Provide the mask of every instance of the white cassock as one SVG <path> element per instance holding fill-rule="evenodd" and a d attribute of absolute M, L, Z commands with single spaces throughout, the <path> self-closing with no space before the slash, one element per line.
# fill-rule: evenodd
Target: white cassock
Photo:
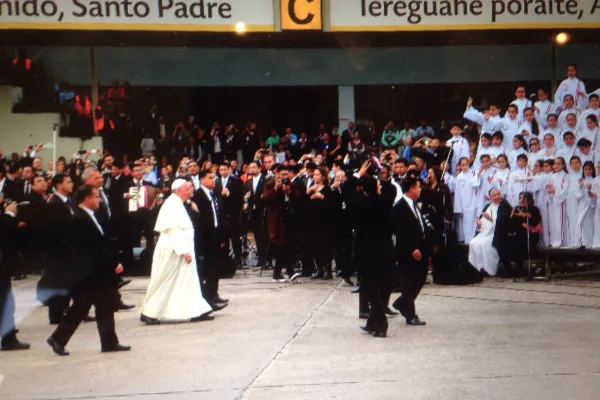
<path fill-rule="evenodd" d="M 490 200 L 489 194 L 490 190 L 494 188 L 493 183 L 496 171 L 496 168 L 490 167 L 490 168 L 483 170 L 478 177 L 479 181 L 479 187 L 477 193 L 477 210 L 476 215 L 480 215 L 483 210 L 489 202 Z"/>
<path fill-rule="evenodd" d="M 582 165 L 586 162 L 589 161 L 594 162 L 594 155 L 591 149 L 588 153 L 589 154 L 584 154 L 579 148 L 574 152 L 574 156 L 576 156 L 580 158 Z"/>
<path fill-rule="evenodd" d="M 522 148 L 511 150 L 507 155 L 508 160 L 510 169 L 514 171 L 514 170 L 518 169 L 517 159 L 519 155 L 523 154 L 527 155 L 527 151 L 525 150 L 521 147 Z"/>
<path fill-rule="evenodd" d="M 487 147 L 485 147 L 481 146 L 481 141 L 480 143 L 477 150 L 477 151 L 473 165 L 473 169 L 478 170 L 480 169 L 481 163 L 480 159 L 482 155 L 488 155 L 492 158 L 496 158 L 492 153 L 492 152 L 494 148 L 491 144 Z"/>
<path fill-rule="evenodd" d="M 503 198 L 507 199 L 508 191 L 508 179 L 510 172 L 509 168 L 502 169 L 498 168 L 493 178 L 493 187 L 501 191 Z"/>
<path fill-rule="evenodd" d="M 523 99 L 516 99 L 509 104 L 514 105 L 518 106 L 518 113 L 517 118 L 519 121 L 523 119 L 523 113 L 526 108 L 532 108 L 532 101 L 526 98 L 521 98 Z M 508 118 L 508 113 L 506 113 L 504 117 Z"/>
<path fill-rule="evenodd" d="M 560 148 L 564 146 L 561 129 L 557 127 L 551 128 L 550 127 L 546 128 L 540 136 L 539 139 L 541 144 L 543 145 L 543 142 L 544 138 L 547 134 L 551 134 L 553 136 L 554 140 L 554 144 L 556 148 Z"/>
<path fill-rule="evenodd" d="M 534 112 L 534 116 L 541 130 L 544 130 L 547 126 L 547 121 L 548 115 L 552 114 L 556 114 L 558 109 L 559 109 L 556 104 L 554 104 L 548 100 L 539 101 L 534 104 L 535 109 Z"/>
<path fill-rule="evenodd" d="M 471 106 L 467 108 L 463 116 L 464 118 L 469 120 L 481 126 L 481 134 L 487 133 L 492 134 L 500 130 L 501 126 L 502 119 L 499 115 L 491 116 L 487 119 L 485 118 L 485 114 Z"/>
<path fill-rule="evenodd" d="M 586 118 L 590 115 L 594 115 L 596 116 L 598 121 L 600 122 L 600 108 L 595 109 L 589 108 L 580 113 L 578 121 L 578 125 L 582 127 L 586 127 Z"/>
<path fill-rule="evenodd" d="M 470 149 L 468 140 L 461 136 L 455 136 L 447 141 L 445 145 L 453 150 L 452 155 L 449 166 L 450 173 L 453 175 L 456 175 L 457 169 L 457 165 L 460 159 L 465 157 L 469 160 L 470 154 Z"/>
<path fill-rule="evenodd" d="M 577 120 L 579 115 L 579 111 L 575 108 L 571 108 L 563 111 L 559 114 L 558 121 L 558 127 L 563 133 L 569 131 L 573 132 L 574 134 L 577 127 L 577 126 L 573 127 L 569 127 L 567 123 L 567 116 L 571 114 L 575 114 Z"/>
<path fill-rule="evenodd" d="M 598 198 L 593 199 L 594 205 L 594 218 L 593 231 L 594 231 L 592 243 L 592 248 L 600 248 L 600 176 L 597 176 L 594 180 L 592 184 L 592 192 L 596 194 Z"/>
<path fill-rule="evenodd" d="M 548 182 L 555 188 L 555 193 L 549 195 L 548 209 L 549 211 L 549 242 L 552 247 L 557 248 L 567 245 L 566 239 L 568 236 L 566 232 L 566 201 L 568 190 L 568 176 L 566 172 L 562 171 L 557 173 L 552 173 Z"/>
<path fill-rule="evenodd" d="M 545 158 L 545 152 L 541 150 L 537 151 L 539 152 L 530 152 L 528 156 L 528 166 L 531 172 L 534 169 L 535 165 L 538 160 L 544 160 Z"/>
<path fill-rule="evenodd" d="M 141 311 L 142 315 L 164 321 L 187 321 L 212 311 L 211 307 L 204 299 L 201 291 L 194 248 L 194 229 L 190 218 L 184 206 L 183 201 L 178 195 L 172 194 L 164 203 L 160 210 L 155 227 L 155 231 L 159 232 L 160 236 L 154 252 L 150 282 Z M 188 264 L 184 260 L 184 256 L 188 252 L 192 258 L 192 262 Z"/>
<path fill-rule="evenodd" d="M 528 121 L 524 120 L 520 122 L 517 130 L 517 134 L 522 135 L 528 145 L 530 143 L 531 139 L 535 138 L 539 138 L 538 137 L 537 135 L 533 133 L 533 129 L 532 124 Z"/>
<path fill-rule="evenodd" d="M 479 185 L 479 180 L 475 170 L 471 170 L 466 173 L 461 171 L 456 178 L 455 187 L 454 205 L 455 223 L 459 241 L 463 241 L 468 244 L 475 235 L 476 225 L 475 221 L 477 205 L 477 189 Z"/>
<path fill-rule="evenodd" d="M 594 223 L 595 199 L 589 194 L 588 185 L 592 186 L 595 178 L 587 177 L 584 180 L 584 188 L 580 188 L 579 206 L 577 224 L 577 232 L 576 247 L 584 247 L 589 250 L 592 246 L 594 235 Z"/>
<path fill-rule="evenodd" d="M 480 231 L 476 237 L 469 242 L 469 251 L 468 260 L 471 265 L 475 267 L 477 271 L 483 270 L 491 276 L 495 276 L 498 269 L 499 256 L 497 250 L 492 245 L 494 235 L 494 231 L 499 207 L 497 204 L 491 203 L 485 211 L 491 216 L 492 221 L 482 217 Z"/>
<path fill-rule="evenodd" d="M 513 208 L 519 206 L 519 197 L 520 193 L 524 192 L 527 186 L 528 171 L 525 167 L 524 169 L 518 168 L 512 171 L 511 171 L 508 177 L 508 187 L 507 200 Z M 517 180 L 521 180 L 521 182 L 517 182 Z"/>
<path fill-rule="evenodd" d="M 507 116 L 502 120 L 501 130 L 504 136 L 503 145 L 504 143 L 505 147 L 512 148 L 513 144 L 513 138 L 517 133 L 519 126 L 519 121 L 518 117 L 512 120 Z"/>
<path fill-rule="evenodd" d="M 572 95 L 575 103 L 575 107 L 581 110 L 587 106 L 587 96 L 579 96 L 579 92 L 586 93 L 586 89 L 585 85 L 582 81 L 577 78 L 567 78 L 561 82 L 555 94 L 554 99 L 556 105 L 561 107 L 564 103 L 564 97 L 568 94 Z"/>
<path fill-rule="evenodd" d="M 566 164 L 566 166 L 569 166 L 571 157 L 574 155 L 575 151 L 578 148 L 574 145 L 570 147 L 565 146 L 556 151 L 555 157 L 561 157 L 565 160 Z"/>
<path fill-rule="evenodd" d="M 582 177 L 582 170 L 577 171 L 571 170 L 568 174 L 568 191 L 566 201 L 566 205 L 567 233 L 564 246 L 575 248 L 580 246 L 577 245 L 577 238 L 578 226 L 577 221 L 579 212 L 580 202 L 582 195 L 579 181 Z"/>
<path fill-rule="evenodd" d="M 539 209 L 541 216 L 543 233 L 542 231 L 542 242 L 544 246 L 550 246 L 550 238 L 549 223 L 550 225 L 549 206 L 550 196 L 546 189 L 552 175 L 544 172 L 543 172 L 529 179 L 528 188 L 530 191 L 534 193 L 535 206 Z"/>

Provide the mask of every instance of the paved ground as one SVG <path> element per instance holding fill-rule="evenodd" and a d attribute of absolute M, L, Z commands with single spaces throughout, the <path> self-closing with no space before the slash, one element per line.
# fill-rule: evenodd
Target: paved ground
<path fill-rule="evenodd" d="M 193 324 L 146 326 L 139 323 L 137 311 L 117 313 L 117 328 L 122 343 L 133 345 L 132 353 L 101 354 L 94 324 L 84 324 L 68 346 L 71 356 L 62 358 L 54 355 L 44 341 L 52 329 L 46 322 L 46 310 L 34 303 L 34 281 L 20 283 L 17 289 L 21 337 L 34 345 L 29 352 L 0 353 L 0 399 L 109 399 L 113 400 L 238 399 L 353 399 L 536 400 L 598 400 L 600 391 L 600 282 L 587 281 L 517 284 L 503 280 L 487 280 L 483 284 L 467 287 L 427 286 L 418 301 L 419 315 L 429 323 L 426 327 L 407 327 L 399 317 L 391 319 L 388 339 L 376 339 L 360 332 L 357 317 L 357 296 L 349 293 L 348 287 L 336 281 L 281 285 L 271 283 L 269 279 L 250 274 L 223 282 L 222 295 L 231 299 L 230 307 L 218 314 L 216 321 Z M 126 302 L 140 305 L 148 280 L 139 277 L 122 292 Z"/>

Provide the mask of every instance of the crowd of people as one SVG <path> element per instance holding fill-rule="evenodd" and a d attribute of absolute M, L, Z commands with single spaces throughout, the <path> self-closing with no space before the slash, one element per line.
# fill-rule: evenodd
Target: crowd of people
<path fill-rule="evenodd" d="M 247 263 L 249 238 L 256 244 L 257 267 L 273 269 L 272 281 L 282 284 L 304 278 L 330 280 L 336 275 L 352 286 L 356 274 L 360 293 L 359 316 L 368 320 L 363 329 L 379 338 L 387 335 L 387 314 L 401 313 L 409 325 L 423 325 L 414 304 L 430 269 L 441 278 L 448 267 L 450 243 L 461 241 L 469 245 L 468 261 L 479 274 L 497 275 L 499 260 L 510 277 L 523 278 L 523 261 L 538 244 L 555 247 L 597 247 L 600 243 L 600 207 L 596 207 L 600 185 L 596 172 L 600 109 L 598 92 L 588 94 L 583 83 L 576 76 L 576 66 L 570 65 L 552 103 L 545 88 L 540 88 L 533 104 L 522 86 L 517 86 L 516 97 L 502 117 L 500 105 L 492 103 L 484 112 L 475 109 L 470 98 L 463 117 L 471 123 L 442 124 L 451 139 L 445 140 L 424 122 L 416 131 L 407 124 L 401 132 L 389 121 L 380 134 L 373 122 L 360 131 L 351 121 L 345 131 L 320 127 L 318 135 L 294 134 L 291 128 L 262 135 L 252 123 L 241 132 L 231 125 L 224 132 L 216 122 L 207 136 L 191 119 L 176 126 L 171 136 L 161 126 L 140 145 L 141 158 L 130 161 L 125 153 L 116 159 L 109 149 L 78 152 L 71 160 L 60 158 L 43 169 L 43 145 L 32 146 L 6 160 L 0 153 L 0 192 L 2 196 L 2 349 L 28 348 L 16 339 L 10 281 L 33 271 L 42 271 L 37 297 L 49 307 L 49 322 L 59 326 L 48 342 L 57 354 L 67 355 L 65 346 L 81 321 L 87 319 L 91 304 L 95 305 L 103 351 L 123 351 L 115 333 L 113 312 L 131 307 L 121 301 L 118 289 L 129 282 L 117 277 L 133 265 L 134 249 L 144 247 L 152 264 L 150 284 L 140 319 L 150 325 L 176 320 L 204 321 L 230 303 L 219 295 L 219 279 L 232 276 Z M 93 265 L 77 269 L 90 254 L 98 254 Z M 389 307 L 391 292 L 398 287 L 403 294 Z M 153 140 L 171 143 L 161 149 Z M 195 299 L 190 305 L 181 295 Z"/>

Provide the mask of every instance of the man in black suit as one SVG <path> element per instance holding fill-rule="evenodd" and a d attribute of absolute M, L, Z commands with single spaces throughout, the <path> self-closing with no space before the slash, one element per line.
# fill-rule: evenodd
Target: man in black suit
<path fill-rule="evenodd" d="M 205 259 L 198 265 L 203 297 L 211 305 L 227 303 L 229 301 L 220 297 L 218 291 L 221 272 L 220 267 L 225 257 L 228 257 L 223 229 L 222 210 L 222 204 L 219 197 L 214 191 L 216 183 L 214 173 L 209 170 L 203 170 L 200 174 L 200 189 L 194 193 L 193 200 L 198 209 L 195 239 L 198 244 L 197 248 Z"/>
<path fill-rule="evenodd" d="M 119 304 L 118 283 L 118 274 L 122 273 L 124 267 L 117 262 L 116 255 L 111 251 L 110 240 L 95 216 L 95 212 L 100 206 L 100 194 L 98 189 L 91 185 L 85 184 L 78 189 L 76 198 L 78 205 L 74 212 L 70 243 L 72 247 L 74 258 L 68 278 L 73 299 L 73 303 L 67 312 L 63 321 L 48 339 L 48 343 L 56 354 L 64 356 L 69 354 L 65 347 L 92 305 L 96 306 L 96 320 L 100 337 L 102 352 L 130 351 L 131 347 L 120 345 L 115 330 L 114 312 L 118 309 Z"/>
<path fill-rule="evenodd" d="M 430 251 L 427 236 L 427 229 L 417 204 L 421 191 L 421 181 L 417 178 L 412 176 L 405 179 L 402 189 L 404 194 L 401 200 L 394 206 L 393 219 L 394 230 L 396 237 L 396 255 L 403 280 L 402 295 L 393 303 L 393 307 L 400 311 L 408 325 L 425 325 L 425 322 L 420 320 L 415 309 L 415 301 L 426 281 L 428 270 L 428 258 Z"/>
<path fill-rule="evenodd" d="M 231 241 L 232 248 L 234 256 L 234 261 L 236 268 L 240 268 L 242 263 L 242 249 L 241 236 L 242 234 L 240 221 L 244 202 L 244 185 L 241 180 L 233 175 L 233 170 L 230 165 L 224 164 L 219 167 L 219 177 L 216 182 L 215 191 L 221 197 L 223 206 L 222 213 L 225 232 L 227 239 Z"/>
<path fill-rule="evenodd" d="M 250 223 L 250 227 L 254 235 L 257 249 L 258 266 L 264 265 L 266 261 L 266 254 L 268 243 L 268 230 L 266 222 L 266 207 L 262 196 L 264 191 L 265 177 L 261 174 L 259 162 L 253 161 L 248 165 L 248 173 L 252 178 L 247 179 L 245 190 L 246 191 L 245 198 L 247 202 L 246 207 Z"/>
<path fill-rule="evenodd" d="M 31 166 L 24 166 L 22 172 L 22 178 L 14 180 L 7 186 L 5 198 L 9 198 L 17 202 L 28 201 L 32 190 L 33 179 L 35 175 Z"/>
<path fill-rule="evenodd" d="M 15 302 L 11 287 L 11 282 L 12 268 L 16 258 L 16 247 L 18 224 L 17 217 L 17 203 L 13 202 L 5 207 L 0 206 L 0 232 L 2 239 L 0 242 L 0 335 L 1 341 L 0 346 L 0 350 L 4 351 L 13 350 L 24 350 L 29 349 L 30 345 L 17 340 L 14 316 L 15 308 Z"/>
<path fill-rule="evenodd" d="M 51 181 L 55 190 L 48 203 L 48 207 L 52 233 L 46 238 L 50 243 L 47 263 L 42 277 L 38 284 L 38 292 L 44 291 L 49 308 L 49 318 L 50 324 L 60 324 L 69 305 L 68 288 L 64 287 L 63 276 L 70 261 L 69 257 L 68 240 L 71 224 L 71 220 L 75 210 L 73 201 L 70 197 L 73 191 L 73 182 L 67 174 L 56 174 Z"/>

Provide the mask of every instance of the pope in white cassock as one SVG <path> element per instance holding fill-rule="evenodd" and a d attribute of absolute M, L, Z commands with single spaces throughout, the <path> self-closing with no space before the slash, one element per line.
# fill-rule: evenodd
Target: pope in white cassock
<path fill-rule="evenodd" d="M 212 311 L 211 306 L 203 299 L 197 269 L 194 245 L 194 228 L 184 205 L 189 200 L 191 192 L 190 187 L 191 183 L 182 179 L 176 179 L 171 186 L 173 194 L 165 201 L 160 210 L 155 227 L 155 231 L 159 232 L 160 236 L 154 252 L 150 282 L 141 311 L 141 320 L 149 324 L 155 324 L 164 321 L 179 321 L 200 320 L 207 317 Z"/>

